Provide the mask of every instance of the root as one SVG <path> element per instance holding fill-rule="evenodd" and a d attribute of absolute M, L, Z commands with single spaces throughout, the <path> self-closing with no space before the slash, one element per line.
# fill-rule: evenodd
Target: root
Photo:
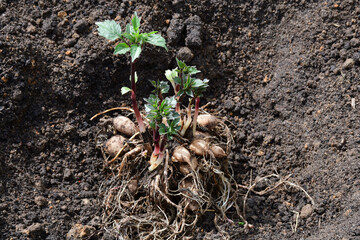
<path fill-rule="evenodd" d="M 290 174 L 285 177 L 284 178 L 277 174 L 270 174 L 259 179 L 252 184 L 250 183 L 250 187 L 238 184 L 239 189 L 240 188 L 248 190 L 247 191 L 244 197 L 243 204 L 243 213 L 245 218 L 246 216 L 246 203 L 249 193 L 252 192 L 258 195 L 264 195 L 275 190 L 281 186 L 286 185 L 293 187 L 302 191 L 310 201 L 312 205 L 315 205 L 315 202 L 311 196 L 300 186 L 292 182 L 288 181 L 288 179 L 293 175 L 291 174 Z M 279 179 L 276 183 L 271 186 L 269 186 L 265 189 L 261 191 L 255 191 L 254 189 L 258 183 L 268 180 L 273 177 Z M 296 223 L 295 228 L 296 230 L 297 225 Z"/>
<path fill-rule="evenodd" d="M 125 107 L 117 107 L 109 109 L 108 109 L 102 112 L 95 114 L 94 116 L 89 119 L 92 120 L 99 116 L 109 112 L 111 111 L 120 110 L 124 110 L 134 112 L 131 108 Z"/>
<path fill-rule="evenodd" d="M 314 201 L 311 197 L 303 188 L 289 180 L 291 176 L 282 177 L 277 174 L 271 174 L 254 181 L 250 180 L 249 186 L 237 184 L 233 177 L 233 170 L 228 159 L 217 159 L 210 149 L 203 157 L 196 157 L 197 167 L 191 165 L 187 172 L 180 172 L 180 163 L 170 161 L 170 154 L 176 146 L 175 142 L 165 153 L 164 163 L 152 172 L 148 171 L 148 162 L 147 151 L 138 131 L 125 144 L 111 161 L 101 147 L 105 162 L 105 167 L 111 170 L 111 176 L 101 187 L 100 191 L 104 198 L 105 211 L 102 220 L 106 230 L 116 239 L 190 239 L 201 216 L 210 211 L 216 213 L 213 220 L 216 228 L 222 239 L 231 239 L 224 226 L 228 224 L 235 226 L 238 219 L 243 222 L 245 231 L 254 227 L 246 221 L 246 204 L 248 197 L 251 192 L 258 195 L 263 195 L 273 191 L 285 185 L 301 190 L 314 205 Z M 208 143 L 217 145 L 226 150 L 226 155 L 230 153 L 233 142 L 231 131 L 223 121 L 219 121 L 218 125 L 212 129 L 201 129 L 211 134 L 207 139 Z M 110 121 L 105 119 L 103 131 L 96 135 L 97 146 L 101 146 L 102 142 L 111 130 L 105 125 Z M 265 190 L 259 191 L 254 190 L 259 182 L 270 180 L 271 177 L 279 180 L 268 186 Z M 184 137 L 176 136 L 176 142 L 186 147 L 190 141 Z M 236 203 L 241 189 L 246 190 L 242 204 L 242 208 Z M 97 114 L 92 119 L 107 112 L 115 110 L 130 110 L 127 108 L 113 108 Z M 227 214 L 235 209 L 236 214 L 235 219 L 229 219 Z M 298 212 L 296 221 L 292 229 L 296 231 L 298 224 Z"/>

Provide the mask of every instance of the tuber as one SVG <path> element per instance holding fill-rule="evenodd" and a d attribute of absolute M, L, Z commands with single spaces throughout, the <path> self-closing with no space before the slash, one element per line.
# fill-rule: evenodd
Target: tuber
<path fill-rule="evenodd" d="M 118 116 L 113 119 L 114 128 L 120 133 L 130 137 L 134 135 L 137 131 L 135 123 L 133 122 L 128 118 L 124 116 Z"/>
<path fill-rule="evenodd" d="M 213 154 L 214 154 L 215 158 L 223 158 L 227 157 L 227 154 L 226 153 L 220 146 L 216 145 L 212 145 L 210 149 Z"/>
<path fill-rule="evenodd" d="M 197 169 L 198 165 L 197 159 L 194 156 L 192 159 L 191 157 L 191 160 L 190 164 L 186 163 L 181 163 L 179 167 L 180 172 L 186 176 L 187 175 L 193 170 L 194 172 Z"/>
<path fill-rule="evenodd" d="M 198 194 L 198 192 L 193 182 L 189 179 L 186 179 L 181 183 L 181 187 L 184 188 L 189 189 L 191 193 L 192 194 L 185 194 L 188 195 L 190 197 L 197 196 Z M 194 200 L 188 199 L 189 203 L 188 204 L 189 209 L 192 211 L 197 211 L 199 208 L 200 207 L 198 203 Z"/>
<path fill-rule="evenodd" d="M 204 115 L 199 115 L 197 119 L 197 122 L 200 126 L 205 127 L 209 129 L 212 129 L 216 127 L 218 123 L 218 121 L 216 117 L 209 114 L 202 114 Z"/>
<path fill-rule="evenodd" d="M 105 151 L 109 154 L 114 157 L 123 147 L 126 139 L 120 135 L 117 135 L 112 137 L 106 142 L 105 147 Z"/>
<path fill-rule="evenodd" d="M 190 145 L 190 150 L 194 152 L 196 156 L 197 155 L 202 156 L 206 155 L 209 149 L 209 145 L 208 142 L 202 139 L 195 139 Z"/>
<path fill-rule="evenodd" d="M 181 146 L 177 146 L 174 150 L 173 152 L 172 159 L 173 162 L 188 163 L 188 164 L 190 163 L 190 159 L 191 155 L 190 153 L 185 147 Z"/>
<path fill-rule="evenodd" d="M 127 186 L 131 194 L 134 195 L 136 194 L 138 187 L 138 181 L 137 179 L 134 179 L 130 180 L 130 181 L 128 186 Z"/>
<path fill-rule="evenodd" d="M 206 140 L 212 137 L 211 134 L 210 134 L 206 132 L 196 131 L 194 137 L 195 138 L 199 138 L 199 139 L 201 138 Z"/>

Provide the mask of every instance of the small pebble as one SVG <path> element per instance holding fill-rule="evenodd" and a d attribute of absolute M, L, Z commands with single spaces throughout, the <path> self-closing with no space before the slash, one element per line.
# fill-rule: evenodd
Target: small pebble
<path fill-rule="evenodd" d="M 46 205 L 47 203 L 47 201 L 45 197 L 41 196 L 36 196 L 34 200 L 35 204 L 41 207 Z"/>
<path fill-rule="evenodd" d="M 59 18 L 63 18 L 67 16 L 67 13 L 64 11 L 59 11 L 57 15 Z"/>
<path fill-rule="evenodd" d="M 72 171 L 68 168 L 67 167 L 64 171 L 64 177 L 63 175 L 64 179 L 65 180 L 69 180 L 72 176 Z"/>
<path fill-rule="evenodd" d="M 87 21 L 83 19 L 79 20 L 74 26 L 74 30 L 77 31 L 75 32 L 80 34 L 83 33 L 87 31 L 89 26 L 88 25 Z"/>
<path fill-rule="evenodd" d="M 177 53 L 177 58 L 186 62 L 190 62 L 193 59 L 194 55 L 191 50 L 187 47 L 182 47 L 182 49 L 181 47 Z"/>
<path fill-rule="evenodd" d="M 91 226 L 79 224 L 75 224 L 66 235 L 66 239 L 68 240 L 79 239 L 85 239 L 91 236 L 92 232 L 96 231 L 95 230 L 95 228 Z"/>
<path fill-rule="evenodd" d="M 311 204 L 309 204 L 305 205 L 301 210 L 300 215 L 301 218 L 306 218 L 310 216 L 313 212 L 313 208 Z"/>
<path fill-rule="evenodd" d="M 353 59 L 349 58 L 343 63 L 342 68 L 343 69 L 349 69 L 353 67 L 355 63 L 355 61 Z"/>
<path fill-rule="evenodd" d="M 44 239 L 44 238 L 46 234 L 44 227 L 44 225 L 40 223 L 35 223 L 33 224 L 24 230 L 22 231 L 27 235 L 28 235 L 30 239 Z"/>

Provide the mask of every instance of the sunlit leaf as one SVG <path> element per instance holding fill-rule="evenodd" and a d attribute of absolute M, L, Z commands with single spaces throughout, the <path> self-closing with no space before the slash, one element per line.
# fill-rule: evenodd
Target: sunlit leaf
<path fill-rule="evenodd" d="M 113 20 L 106 20 L 103 22 L 98 22 L 94 23 L 98 26 L 98 29 L 99 35 L 104 37 L 109 40 L 113 41 L 121 37 L 122 35 L 121 28 L 119 24 L 118 24 Z"/>
<path fill-rule="evenodd" d="M 176 59 L 177 63 L 179 68 L 182 69 L 184 69 L 186 66 L 186 64 L 182 61 L 177 58 Z"/>
<path fill-rule="evenodd" d="M 151 36 L 150 34 L 146 41 L 151 44 L 153 45 L 162 47 L 166 49 L 167 50 L 168 50 L 166 46 L 166 42 L 164 38 L 159 34 L 152 34 Z"/>
<path fill-rule="evenodd" d="M 134 45 L 131 45 L 130 53 L 131 55 L 131 59 L 133 63 L 140 55 L 141 51 L 141 47 L 135 44 L 133 44 Z"/>
<path fill-rule="evenodd" d="M 160 84 L 161 93 L 165 94 L 169 92 L 170 87 L 167 82 L 161 81 Z"/>
<path fill-rule="evenodd" d="M 173 79 L 176 84 L 181 85 L 181 78 L 179 77 L 174 77 Z"/>
<path fill-rule="evenodd" d="M 138 17 L 136 12 L 135 11 L 133 18 L 131 20 L 133 28 L 135 31 L 138 31 L 140 26 L 140 19 Z"/>
<path fill-rule="evenodd" d="M 122 87 L 121 90 L 121 94 L 123 95 L 131 91 L 131 89 L 127 87 Z"/>
<path fill-rule="evenodd" d="M 114 52 L 115 56 L 117 54 L 124 54 L 128 52 L 129 50 L 130 52 L 130 47 L 125 43 L 120 43 L 115 47 Z"/>
<path fill-rule="evenodd" d="M 202 72 L 195 67 L 193 66 L 189 66 L 191 67 L 187 67 L 189 68 L 187 69 L 189 74 L 191 75 L 196 74 L 200 72 Z"/>
<path fill-rule="evenodd" d="M 135 83 L 137 83 L 138 79 L 137 71 L 136 73 L 135 71 L 134 76 L 135 80 L 134 78 Z"/>

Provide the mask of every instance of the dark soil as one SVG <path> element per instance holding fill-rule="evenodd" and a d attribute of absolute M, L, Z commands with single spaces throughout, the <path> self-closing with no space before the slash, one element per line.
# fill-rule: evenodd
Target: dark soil
<path fill-rule="evenodd" d="M 289 180 L 300 185 L 312 196 L 316 203 L 313 207 L 304 193 L 293 188 L 282 187 L 261 196 L 250 194 L 247 203 L 247 220 L 255 227 L 247 233 L 239 226 L 231 230 L 232 239 L 360 239 L 360 147 L 360 116 L 359 112 L 360 72 L 360 6 L 358 0 L 328 1 L 285 0 L 281 1 L 224 1 L 220 0 L 198 1 L 155 1 L 55 0 L 0 0 L 0 214 L 0 239 L 63 239 L 75 224 L 83 224 L 91 233 L 85 236 L 92 239 L 106 239 L 106 233 L 102 227 L 102 196 L 98 195 L 100 184 L 108 177 L 103 170 L 103 157 L 95 145 L 94 138 L 99 129 L 99 121 L 89 121 L 91 116 L 108 108 L 130 104 L 130 100 L 121 96 L 120 88 L 129 83 L 129 67 L 126 56 L 112 56 L 112 45 L 96 34 L 95 22 L 117 18 L 123 25 L 135 10 L 141 16 L 145 31 L 158 30 L 169 42 L 169 53 L 153 47 L 144 50 L 137 66 L 140 81 L 164 79 L 164 71 L 175 67 L 174 56 L 185 58 L 202 71 L 202 75 L 210 80 L 211 86 L 201 104 L 209 103 L 206 109 L 228 119 L 235 136 L 235 142 L 231 156 L 238 183 L 248 185 L 257 178 L 276 173 L 284 177 L 292 173 Z M 209 239 L 221 239 L 210 221 L 211 216 L 203 220 L 196 232 L 209 232 Z M 140 100 L 151 92 L 148 84 L 138 84 Z M 301 215 L 295 232 L 296 212 Z M 265 183 L 257 185 L 257 190 L 264 190 Z"/>

